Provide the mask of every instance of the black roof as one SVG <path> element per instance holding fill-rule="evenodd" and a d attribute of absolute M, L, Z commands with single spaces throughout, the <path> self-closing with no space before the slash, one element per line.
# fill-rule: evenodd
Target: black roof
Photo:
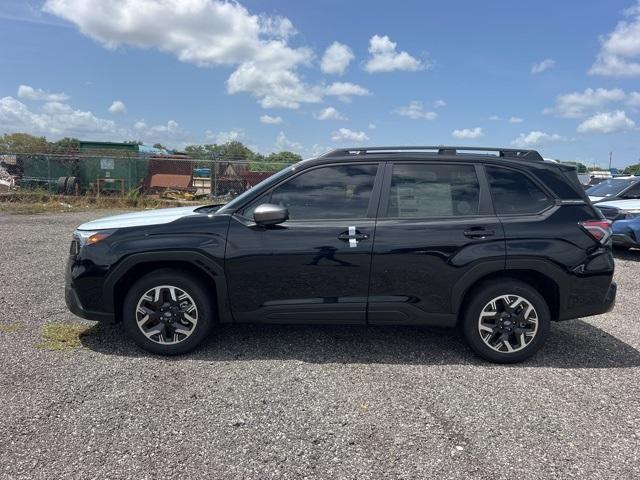
<path fill-rule="evenodd" d="M 446 146 L 394 146 L 362 147 L 346 148 L 336 149 L 323 155 L 318 158 L 325 159 L 342 159 L 352 157 L 356 157 L 361 158 L 368 155 L 385 154 L 385 155 L 394 154 L 405 156 L 428 157 L 432 157 L 440 155 L 449 157 L 463 156 L 468 158 L 471 155 L 475 156 L 500 157 L 511 160 L 524 160 L 536 162 L 544 162 L 543 158 L 536 150 L 520 149 L 476 147 Z"/>

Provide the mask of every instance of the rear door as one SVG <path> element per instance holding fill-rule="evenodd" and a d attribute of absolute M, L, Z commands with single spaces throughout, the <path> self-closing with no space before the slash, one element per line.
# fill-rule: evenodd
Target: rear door
<path fill-rule="evenodd" d="M 504 234 L 501 224 L 494 214 L 485 178 L 481 166 L 462 162 L 441 163 L 411 161 L 407 162 L 389 162 L 386 166 L 374 242 L 368 312 L 368 322 L 372 324 L 414 323 L 419 324 L 449 325 L 455 322 L 457 307 L 453 287 L 465 274 L 482 263 L 498 269 L 504 268 L 505 254 Z"/>

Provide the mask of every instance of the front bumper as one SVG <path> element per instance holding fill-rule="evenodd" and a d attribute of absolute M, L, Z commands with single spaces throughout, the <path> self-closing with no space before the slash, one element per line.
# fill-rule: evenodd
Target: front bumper
<path fill-rule="evenodd" d="M 69 310 L 74 314 L 85 319 L 113 323 L 116 317 L 111 313 L 103 312 L 99 312 L 87 309 L 83 305 L 78 294 L 73 285 L 71 270 L 73 264 L 73 260 L 70 256 L 65 271 L 65 302 Z"/>
<path fill-rule="evenodd" d="M 82 305 L 80 300 L 76 292 L 71 286 L 67 285 L 65 288 L 65 301 L 68 308 L 72 313 L 82 318 L 90 320 L 99 321 L 110 323 L 114 323 L 114 315 L 112 314 L 101 312 L 97 312 L 85 309 Z"/>

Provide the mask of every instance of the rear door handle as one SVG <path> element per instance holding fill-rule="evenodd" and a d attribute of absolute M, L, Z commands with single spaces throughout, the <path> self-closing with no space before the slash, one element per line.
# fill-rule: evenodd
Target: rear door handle
<path fill-rule="evenodd" d="M 480 239 L 495 235 L 495 231 L 491 230 L 487 230 L 482 228 L 476 228 L 478 229 L 470 228 L 472 229 L 465 230 L 463 233 L 465 237 L 472 238 L 480 238 Z"/>

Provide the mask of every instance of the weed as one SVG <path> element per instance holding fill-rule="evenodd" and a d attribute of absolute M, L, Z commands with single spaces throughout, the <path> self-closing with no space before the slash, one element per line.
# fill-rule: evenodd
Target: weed
<path fill-rule="evenodd" d="M 23 326 L 23 323 L 18 321 L 14 321 L 16 322 L 12 322 L 0 323 L 0 333 L 13 333 L 20 330 Z"/>
<path fill-rule="evenodd" d="M 36 345 L 38 348 L 55 351 L 62 351 L 74 349 L 81 346 L 81 337 L 88 334 L 89 327 L 75 324 L 59 323 L 46 323 L 41 329 L 41 333 L 43 338 L 42 342 Z"/>

